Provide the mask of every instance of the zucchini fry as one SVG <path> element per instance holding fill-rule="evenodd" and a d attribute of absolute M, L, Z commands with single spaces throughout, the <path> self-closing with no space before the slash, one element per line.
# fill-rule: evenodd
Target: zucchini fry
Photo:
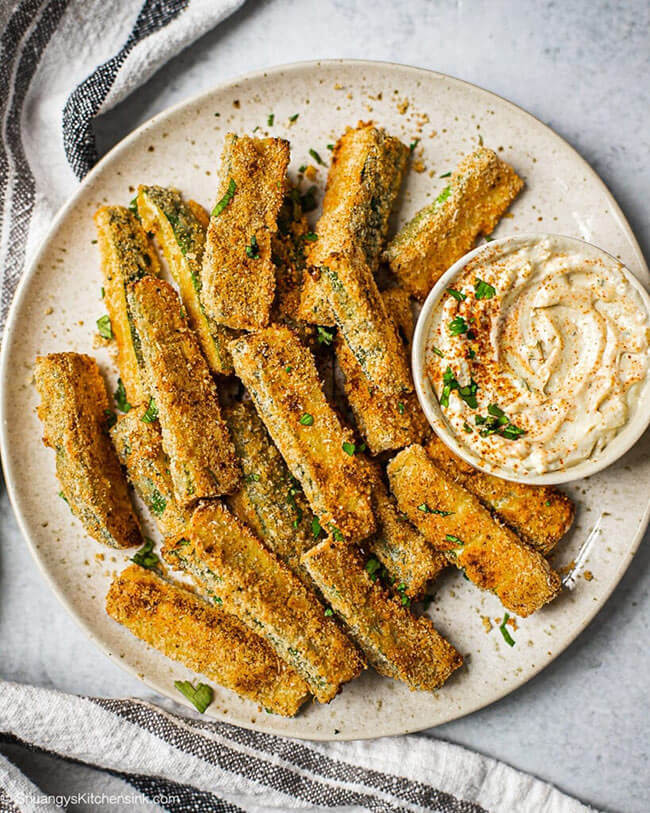
<path fill-rule="evenodd" d="M 146 387 L 141 377 L 140 350 L 127 299 L 127 286 L 147 275 L 157 276 L 160 272 L 159 261 L 147 236 L 136 216 L 127 208 L 120 206 L 104 206 L 97 210 L 94 216 L 98 237 L 104 285 L 104 298 L 118 352 L 117 363 L 129 403 L 142 404 L 147 398 Z"/>
<path fill-rule="evenodd" d="M 313 593 L 237 519 L 219 502 L 201 504 L 194 512 L 189 528 L 189 539 L 182 539 L 168 544 L 163 551 L 166 561 L 187 570 L 224 609 L 235 615 L 256 633 L 265 637 L 277 654 L 298 672 L 319 702 L 329 702 L 338 692 L 342 684 L 356 677 L 364 665 L 355 647 L 342 632 L 335 621 L 325 615 L 325 608 Z"/>
<path fill-rule="evenodd" d="M 277 219 L 284 196 L 289 155 L 289 142 L 272 138 L 262 139 L 228 134 L 224 145 L 216 205 L 213 209 L 208 229 L 201 277 L 204 304 L 209 315 L 217 322 L 231 328 L 253 330 L 268 325 L 275 289 L 275 269 L 271 255 L 271 240 L 277 229 Z"/>
<path fill-rule="evenodd" d="M 318 240 L 313 246 L 308 258 L 308 264 L 316 268 L 327 264 L 330 255 L 350 252 L 352 246 L 358 246 L 371 272 L 376 273 L 381 251 L 387 234 L 390 215 L 401 186 L 409 153 L 408 148 L 397 139 L 368 123 L 359 122 L 357 127 L 348 129 L 334 147 L 323 204 L 322 213 L 317 226 Z M 327 300 L 327 294 L 319 279 L 305 275 L 300 310 L 303 319 L 322 325 L 335 325 L 335 319 Z"/>
<path fill-rule="evenodd" d="M 175 498 L 170 470 L 169 460 L 163 449 L 160 426 L 157 420 L 149 423 L 146 419 L 148 414 L 146 405 L 141 405 L 120 417 L 111 430 L 111 437 L 121 463 L 126 469 L 128 479 L 155 518 L 159 529 L 163 537 L 183 535 L 192 513 L 179 505 Z"/>
<path fill-rule="evenodd" d="M 567 496 L 555 488 L 510 482 L 477 470 L 451 452 L 439 438 L 433 437 L 426 446 L 427 453 L 436 465 L 449 478 L 460 484 L 475 495 L 489 510 L 493 511 L 520 536 L 522 540 L 545 555 L 549 553 L 570 528 L 575 514 L 575 506 Z"/>
<path fill-rule="evenodd" d="M 181 298 L 188 313 L 190 323 L 197 335 L 204 355 L 213 373 L 228 375 L 234 372 L 227 346 L 229 341 L 236 337 L 237 332 L 217 323 L 206 314 L 201 298 L 201 265 L 205 247 L 205 236 L 209 215 L 194 200 L 186 203 L 178 190 L 156 186 L 142 186 L 138 188 L 137 203 L 138 211 L 144 227 L 148 232 L 154 233 L 163 251 L 172 275 L 179 288 Z"/>
<path fill-rule="evenodd" d="M 242 469 L 243 477 L 239 489 L 227 498 L 227 504 L 236 517 L 250 528 L 308 587 L 313 587 L 311 580 L 300 562 L 300 556 L 314 544 L 313 515 L 298 483 L 292 476 L 251 403 L 238 403 L 227 409 L 224 414 Z"/>
<path fill-rule="evenodd" d="M 491 149 L 481 148 L 462 159 L 450 179 L 449 184 L 433 203 L 422 209 L 405 225 L 387 247 L 385 258 L 398 278 L 418 299 L 423 300 L 440 277 L 449 267 L 471 249 L 480 234 L 489 235 L 524 185 L 523 181 L 508 164 L 500 160 Z"/>
<path fill-rule="evenodd" d="M 189 328 L 178 295 L 166 281 L 150 278 L 145 278 L 129 287 L 128 297 L 141 347 L 147 384 L 159 416 L 164 450 L 169 457 L 171 475 L 177 500 L 184 506 L 204 497 L 216 496 L 233 491 L 239 480 L 239 471 L 232 442 L 221 414 L 215 382 L 201 353 L 196 337 Z"/>
<path fill-rule="evenodd" d="M 389 492 L 382 479 L 379 464 L 373 461 L 366 460 L 365 464 L 372 487 L 372 504 L 377 525 L 377 533 L 364 543 L 364 547 L 374 554 L 385 568 L 398 590 L 403 592 L 412 599 L 420 598 L 424 594 L 426 586 L 449 564 L 444 554 L 435 550 L 432 546 L 398 509 L 395 499 Z"/>
<path fill-rule="evenodd" d="M 326 265 L 320 266 L 319 271 L 323 289 L 326 293 L 341 335 L 364 374 L 372 385 L 387 395 L 400 395 L 413 389 L 406 354 L 394 323 L 390 318 L 371 272 L 357 249 L 353 249 L 348 253 L 330 254 Z"/>
<path fill-rule="evenodd" d="M 272 327 L 233 342 L 230 347 L 236 372 L 247 388 L 262 420 L 293 475 L 300 481 L 309 504 L 324 528 L 355 541 L 365 538 L 373 532 L 375 527 L 369 496 L 369 488 L 358 460 L 344 450 L 353 446 L 353 434 L 342 425 L 324 395 L 312 355 L 287 327 Z"/>
<path fill-rule="evenodd" d="M 107 614 L 136 636 L 167 656 L 276 714 L 293 717 L 307 697 L 309 689 L 299 675 L 278 657 L 266 641 L 253 633 L 235 617 L 208 603 L 189 590 L 171 583 L 152 572 L 137 565 L 131 565 L 115 578 L 107 594 L 106 607 Z"/>
<path fill-rule="evenodd" d="M 381 674 L 403 681 L 412 689 L 433 691 L 441 686 L 462 663 L 462 656 L 435 629 L 430 619 L 426 616 L 416 617 L 366 572 L 361 552 L 350 544 L 327 539 L 303 555 L 303 562 L 334 610 L 348 626 L 352 638 L 359 644 L 371 665 Z"/>
<path fill-rule="evenodd" d="M 43 443 L 56 450 L 56 472 L 61 488 L 61 494 L 88 534 L 96 540 L 115 548 L 126 548 L 142 544 L 142 538 L 129 496 L 126 481 L 108 435 L 108 417 L 112 415 L 104 383 L 95 360 L 88 356 L 69 352 L 37 357 L 35 368 L 35 383 L 42 400 L 37 412 L 44 428 Z"/>
<path fill-rule="evenodd" d="M 369 381 L 344 340 L 338 335 L 335 344 L 337 362 L 342 375 L 342 386 L 360 432 L 373 455 L 386 451 L 399 449 L 414 442 L 420 442 L 428 433 L 428 424 L 414 392 L 387 395 Z"/>
<path fill-rule="evenodd" d="M 433 546 L 445 552 L 452 563 L 464 571 L 469 579 L 480 588 L 493 591 L 499 598 L 505 608 L 523 617 L 537 610 L 556 596 L 562 587 L 560 579 L 540 553 L 525 545 L 510 529 L 496 521 L 476 497 L 460 485 L 449 479 L 435 465 L 422 446 L 414 445 L 401 451 L 388 465 L 388 473 L 392 490 L 400 508 Z"/>

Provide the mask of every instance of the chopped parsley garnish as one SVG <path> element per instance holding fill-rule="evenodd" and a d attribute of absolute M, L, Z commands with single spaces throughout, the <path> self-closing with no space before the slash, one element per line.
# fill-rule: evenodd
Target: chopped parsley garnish
<path fill-rule="evenodd" d="M 267 124 L 269 127 L 273 126 L 274 122 L 274 118 L 275 118 L 273 113 L 272 113 L 268 115 Z"/>
<path fill-rule="evenodd" d="M 99 334 L 101 337 L 107 340 L 113 340 L 113 335 L 111 321 L 109 315 L 104 315 L 97 319 L 96 323 Z"/>
<path fill-rule="evenodd" d="M 304 240 L 310 242 L 314 242 L 318 240 L 318 236 L 316 233 L 312 232 L 307 232 L 304 236 Z"/>
<path fill-rule="evenodd" d="M 128 403 L 125 388 L 121 378 L 118 377 L 117 388 L 114 394 L 114 397 L 117 408 L 122 412 L 127 412 L 131 409 L 131 405 Z"/>
<path fill-rule="evenodd" d="M 105 295 L 105 290 L 103 286 L 100 289 L 100 298 L 102 298 L 103 299 Z"/>
<path fill-rule="evenodd" d="M 479 300 L 493 298 L 496 294 L 496 289 L 488 283 L 476 277 L 475 282 L 475 297 Z"/>
<path fill-rule="evenodd" d="M 59 497 L 69 504 L 69 502 L 65 495 L 64 495 L 63 491 L 59 491 L 58 494 Z"/>
<path fill-rule="evenodd" d="M 318 517 L 314 515 L 312 519 L 311 526 L 312 534 L 315 540 L 319 537 L 321 532 L 321 526 L 320 521 Z"/>
<path fill-rule="evenodd" d="M 131 560 L 135 563 L 145 568 L 155 570 L 159 566 L 160 561 L 157 555 L 153 550 L 154 542 L 150 539 L 145 537 L 145 543 L 134 555 Z"/>
<path fill-rule="evenodd" d="M 397 406 L 400 414 L 404 414 L 405 410 L 405 406 L 403 402 L 398 402 Z"/>
<path fill-rule="evenodd" d="M 296 511 L 296 517 L 293 522 L 294 529 L 297 529 L 303 517 L 303 512 L 301 508 L 297 503 L 295 497 L 299 492 L 299 486 L 298 482 L 294 480 L 292 485 L 289 488 L 286 500 L 287 504 L 291 506 Z"/>
<path fill-rule="evenodd" d="M 481 437 L 486 437 L 493 434 L 497 434 L 502 437 L 512 440 L 516 440 L 527 432 L 511 422 L 504 412 L 495 404 L 488 405 L 488 416 L 477 415 L 475 418 L 476 425 L 482 427 L 480 433 Z"/>
<path fill-rule="evenodd" d="M 410 152 L 413 153 L 420 141 L 420 140 L 421 139 L 417 138 L 415 140 L 410 143 L 409 148 Z"/>
<path fill-rule="evenodd" d="M 356 447 L 354 443 L 348 442 L 347 441 L 342 443 L 342 448 L 348 455 L 353 456 L 356 451 Z"/>
<path fill-rule="evenodd" d="M 443 517 L 451 515 L 456 512 L 445 511 L 438 509 L 433 509 L 429 507 L 427 503 L 423 503 L 416 508 L 424 513 L 428 513 L 443 516 Z"/>
<path fill-rule="evenodd" d="M 302 174 L 306 171 L 307 167 L 305 164 L 303 164 L 298 168 L 298 172 Z"/>
<path fill-rule="evenodd" d="M 147 408 L 145 412 L 142 417 L 142 421 L 146 423 L 152 423 L 156 421 L 158 417 L 158 411 L 157 407 L 153 398 L 150 398 Z"/>
<path fill-rule="evenodd" d="M 190 701 L 202 715 L 213 701 L 213 691 L 211 687 L 206 684 L 200 683 L 195 687 L 188 681 L 175 681 L 174 686 L 179 691 Z"/>
<path fill-rule="evenodd" d="M 406 593 L 406 584 L 402 582 L 396 588 L 402 605 L 407 607 L 411 605 L 411 601 L 410 597 Z"/>
<path fill-rule="evenodd" d="M 469 348 L 467 352 L 467 358 L 471 360 L 475 358 L 476 356 L 476 351 L 471 348 Z"/>
<path fill-rule="evenodd" d="M 329 607 L 325 609 L 324 614 L 324 615 L 328 617 L 333 616 L 333 610 Z"/>
<path fill-rule="evenodd" d="M 494 241 L 495 238 L 491 236 L 485 236 L 485 238 L 486 242 L 490 242 Z"/>
<path fill-rule="evenodd" d="M 314 421 L 313 416 L 308 413 L 304 413 L 299 420 L 300 425 L 309 426 L 313 425 Z"/>
<path fill-rule="evenodd" d="M 327 329 L 321 326 L 317 326 L 317 341 L 321 344 L 328 346 L 332 343 L 334 336 L 333 331 Z"/>
<path fill-rule="evenodd" d="M 434 202 L 436 204 L 440 204 L 447 200 L 451 194 L 451 187 L 447 186 L 437 197 Z"/>
<path fill-rule="evenodd" d="M 290 373 L 292 370 L 293 369 L 291 365 L 287 365 L 285 368 L 285 372 L 288 373 Z"/>
<path fill-rule="evenodd" d="M 249 258 L 254 259 L 259 259 L 260 255 L 259 252 L 259 248 L 257 240 L 256 235 L 252 235 L 250 243 L 246 248 L 246 254 Z"/>
<path fill-rule="evenodd" d="M 469 385 L 460 386 L 451 369 L 451 367 L 447 367 L 443 375 L 443 389 L 439 400 L 442 407 L 449 407 L 449 397 L 451 392 L 455 390 L 464 402 L 473 409 L 477 409 L 478 405 L 476 394 L 479 385 L 472 378 Z"/>
<path fill-rule="evenodd" d="M 432 350 L 435 354 L 441 358 L 444 358 L 444 354 L 438 347 L 434 346 L 432 346 Z"/>
<path fill-rule="evenodd" d="M 340 530 L 335 526 L 331 525 L 331 530 L 333 537 L 336 541 L 343 541 L 344 537 Z"/>
<path fill-rule="evenodd" d="M 371 557 L 367 562 L 365 566 L 365 570 L 369 575 L 372 580 L 375 581 L 379 578 L 380 573 L 379 572 L 381 568 L 381 563 L 375 557 Z"/>
<path fill-rule="evenodd" d="M 546 507 L 550 507 L 551 503 L 550 500 L 546 500 L 544 504 Z"/>
<path fill-rule="evenodd" d="M 451 173 L 453 172 L 449 171 L 438 176 L 440 177 L 438 178 L 443 179 L 449 177 L 453 174 Z"/>
<path fill-rule="evenodd" d="M 480 146 L 484 146 L 484 142 L 482 134 L 479 134 L 478 137 L 478 142 Z"/>
<path fill-rule="evenodd" d="M 158 491 L 158 489 L 154 488 L 151 494 L 151 509 L 156 517 L 160 517 L 164 512 L 166 508 L 167 502 L 166 498 Z"/>
<path fill-rule="evenodd" d="M 465 421 L 463 425 L 463 428 L 466 433 L 472 433 L 473 431 L 472 427 Z"/>
<path fill-rule="evenodd" d="M 309 151 L 310 156 L 315 160 L 317 164 L 322 165 L 324 164 L 318 152 L 312 148 L 310 148 Z"/>
<path fill-rule="evenodd" d="M 296 113 L 289 117 L 289 122 L 293 123 L 294 122 L 298 119 L 299 115 L 300 114 Z"/>
<path fill-rule="evenodd" d="M 464 542 L 458 537 L 454 535 L 450 534 L 446 534 L 445 537 L 445 541 L 450 542 L 456 545 L 461 547 L 464 546 Z"/>
<path fill-rule="evenodd" d="M 260 475 L 256 473 L 249 473 L 245 478 L 246 482 L 250 483 L 253 482 L 259 482 L 260 480 Z"/>
<path fill-rule="evenodd" d="M 335 144 L 330 143 L 328 144 L 327 145 L 327 149 L 333 152 Z"/>
<path fill-rule="evenodd" d="M 458 301 L 466 301 L 466 295 L 459 291 L 455 289 L 451 288 L 447 288 L 447 293 L 454 297 Z"/>
<path fill-rule="evenodd" d="M 106 420 L 106 424 L 108 429 L 112 428 L 117 422 L 117 417 L 113 410 L 109 409 L 104 409 L 104 413 Z"/>
<path fill-rule="evenodd" d="M 128 208 L 137 219 L 140 220 L 137 204 L 137 194 L 130 202 Z"/>
<path fill-rule="evenodd" d="M 505 612 L 503 620 L 499 628 L 504 639 L 507 644 L 511 647 L 515 646 L 515 641 L 510 634 L 506 626 L 509 619 L 510 618 L 509 613 Z"/>
<path fill-rule="evenodd" d="M 447 324 L 450 332 L 452 336 L 458 336 L 468 332 L 469 328 L 465 319 L 461 316 L 457 316 Z"/>
<path fill-rule="evenodd" d="M 211 215 L 215 217 L 219 216 L 229 204 L 233 198 L 236 190 L 236 184 L 233 178 L 230 178 L 228 188 L 224 195 L 217 203 L 213 209 Z"/>

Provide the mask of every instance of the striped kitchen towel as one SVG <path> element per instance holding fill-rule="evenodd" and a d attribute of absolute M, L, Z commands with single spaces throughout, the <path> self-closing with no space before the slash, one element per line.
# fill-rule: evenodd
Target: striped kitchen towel
<path fill-rule="evenodd" d="M 0 810 L 24 813 L 63 810 L 275 811 L 296 809 L 351 811 L 431 810 L 446 813 L 577 813 L 588 809 L 548 785 L 496 761 L 434 739 L 416 736 L 350 743 L 306 743 L 179 715 L 166 700 L 159 707 L 142 701 L 76 697 L 40 688 L 0 682 Z M 23 268 L 57 211 L 98 158 L 93 133 L 93 120 L 142 84 L 160 65 L 234 11 L 243 0 L 144 0 L 143 4 L 118 0 L 0 0 L 0 119 L 3 127 L 0 148 L 0 274 L 0 331 Z M 30 764 L 33 783 L 18 766 Z M 38 773 L 34 764 L 50 765 Z"/>
<path fill-rule="evenodd" d="M 186 717 L 142 701 L 71 696 L 50 690 L 0 682 L 0 743 L 21 744 L 73 762 L 101 768 L 108 780 L 102 783 L 102 795 L 120 797 L 123 805 L 108 809 L 132 809 L 138 800 L 149 810 L 188 811 L 286 811 L 295 809 L 322 811 L 432 811 L 448 813 L 585 813 L 590 809 L 547 784 L 496 761 L 447 743 L 421 736 L 387 738 L 370 741 L 327 743 L 303 742 L 241 729 L 227 724 Z M 39 791 L 0 755 L 0 811 L 40 811 L 71 806 L 64 797 L 73 795 L 73 790 Z M 90 796 L 94 789 L 73 781 L 75 764 L 68 767 L 67 786 Z M 35 805 L 35 798 L 52 808 Z"/>

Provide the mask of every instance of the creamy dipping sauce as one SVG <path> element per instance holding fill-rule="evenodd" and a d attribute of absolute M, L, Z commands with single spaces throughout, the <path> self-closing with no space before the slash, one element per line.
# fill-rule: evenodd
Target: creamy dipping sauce
<path fill-rule="evenodd" d="M 650 365 L 650 314 L 637 288 L 627 279 L 621 264 L 588 245 L 558 236 L 513 240 L 487 248 L 468 263 L 434 308 L 426 351 L 426 369 L 448 427 L 463 450 L 491 466 L 519 475 L 538 474 L 565 469 L 597 457 L 639 410 L 650 410 L 646 392 Z"/>

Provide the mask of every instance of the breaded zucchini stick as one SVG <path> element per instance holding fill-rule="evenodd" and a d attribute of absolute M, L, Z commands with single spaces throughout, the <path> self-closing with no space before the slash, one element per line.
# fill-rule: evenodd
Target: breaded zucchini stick
<path fill-rule="evenodd" d="M 121 463 L 126 469 L 128 479 L 155 518 L 159 529 L 163 537 L 183 535 L 191 517 L 191 512 L 179 505 L 174 495 L 169 459 L 163 450 L 160 426 L 158 421 L 148 422 L 147 405 L 142 405 L 121 416 L 111 430 L 111 437 Z"/>
<path fill-rule="evenodd" d="M 372 454 L 398 449 L 415 442 L 420 442 L 428 432 L 428 424 L 413 391 L 387 395 L 372 384 L 364 374 L 362 369 L 343 338 L 339 334 L 335 340 L 336 358 L 342 377 L 343 390 L 354 415 L 357 426 Z"/>
<path fill-rule="evenodd" d="M 460 484 L 475 495 L 489 510 L 493 511 L 520 536 L 523 541 L 544 554 L 548 554 L 570 528 L 575 514 L 575 506 L 567 496 L 553 487 L 539 486 L 511 482 L 479 471 L 452 453 L 440 439 L 433 437 L 426 446 L 427 453 L 438 467 L 451 479 Z"/>
<path fill-rule="evenodd" d="M 561 588 L 560 579 L 540 553 L 525 545 L 510 529 L 496 521 L 476 497 L 437 468 L 422 446 L 413 445 L 402 451 L 387 465 L 391 488 L 401 509 L 432 545 L 445 552 L 452 562 L 465 571 L 468 578 L 479 587 L 493 591 L 507 609 L 521 616 L 527 616 L 554 598 Z"/>
<path fill-rule="evenodd" d="M 373 461 L 365 460 L 371 484 L 372 504 L 377 525 L 377 533 L 364 543 L 364 547 L 374 554 L 385 568 L 392 580 L 394 587 L 413 599 L 420 598 L 424 594 L 426 586 L 449 564 L 445 555 L 437 551 L 407 519 L 399 510 L 395 499 L 389 492 L 382 479 L 379 464 Z"/>
<path fill-rule="evenodd" d="M 375 128 L 369 123 L 359 122 L 358 127 L 348 129 L 334 147 L 320 219 L 317 226 L 318 242 L 313 245 L 308 258 L 308 264 L 316 268 L 326 265 L 331 254 L 349 253 L 354 245 L 359 247 L 372 274 L 376 272 L 381 251 L 387 234 L 390 215 L 401 186 L 409 153 L 408 148 L 396 138 L 387 135 L 383 129 Z M 327 300 L 327 295 L 319 279 L 306 275 L 302 291 L 301 314 L 303 319 L 322 325 L 335 325 L 335 319 Z"/>
<path fill-rule="evenodd" d="M 311 588 L 312 582 L 301 563 L 299 557 L 315 543 L 313 516 L 299 484 L 289 471 L 283 459 L 268 434 L 252 403 L 248 402 L 234 405 L 225 410 L 224 416 L 228 425 L 242 469 L 243 478 L 237 491 L 227 498 L 227 504 L 238 519 L 247 525 L 266 546 L 288 565 L 290 569 Z"/>
<path fill-rule="evenodd" d="M 86 355 L 69 352 L 37 357 L 35 368 L 35 385 L 42 399 L 37 413 L 44 426 L 43 443 L 56 450 L 56 472 L 61 488 L 61 495 L 68 503 L 73 514 L 80 520 L 88 534 L 98 541 L 116 548 L 125 548 L 142 544 L 142 538 L 129 496 L 126 481 L 108 435 L 107 418 L 111 413 L 104 383 L 95 360 Z"/>
<path fill-rule="evenodd" d="M 223 608 L 235 615 L 258 634 L 264 636 L 278 654 L 302 676 L 319 702 L 329 702 L 338 692 L 342 684 L 356 677 L 364 666 L 357 651 L 332 618 L 325 615 L 325 608 L 314 594 L 223 505 L 217 502 L 205 502 L 195 510 L 190 524 L 188 538 L 169 543 L 162 552 L 166 560 L 188 571 Z"/>
<path fill-rule="evenodd" d="M 114 579 L 106 598 L 106 612 L 116 621 L 124 626 L 137 637 L 169 657 L 274 713 L 293 717 L 307 697 L 309 691 L 306 684 L 294 670 L 278 657 L 266 641 L 252 632 L 235 617 L 210 604 L 189 590 L 171 583 L 151 571 L 132 564 Z"/>
<path fill-rule="evenodd" d="M 145 229 L 154 233 L 163 251 L 172 275 L 179 288 L 181 298 L 188 313 L 190 323 L 197 335 L 204 355 L 212 372 L 216 374 L 232 374 L 232 363 L 227 345 L 229 341 L 236 337 L 237 333 L 229 328 L 218 324 L 206 314 L 201 298 L 201 267 L 205 246 L 205 238 L 209 217 L 206 211 L 195 201 L 184 202 L 179 190 L 157 186 L 139 186 L 137 200 L 138 211 Z"/>
<path fill-rule="evenodd" d="M 387 395 L 400 395 L 413 389 L 406 353 L 394 323 L 389 316 L 370 269 L 356 248 L 349 253 L 329 255 L 326 265 L 321 265 L 319 270 L 322 287 L 326 293 L 341 335 L 371 385 Z"/>
<path fill-rule="evenodd" d="M 318 544 L 303 556 L 303 562 L 333 609 L 347 625 L 354 640 L 359 644 L 371 665 L 381 674 L 403 681 L 412 689 L 432 691 L 440 687 L 462 663 L 462 656 L 435 629 L 430 619 L 426 616 L 416 617 L 376 581 L 372 580 L 364 567 L 364 560 L 359 550 L 351 544 L 328 539 Z"/>
<path fill-rule="evenodd" d="M 277 229 L 277 217 L 284 198 L 287 168 L 289 161 L 289 143 L 282 139 L 273 138 L 259 139 L 228 134 L 224 145 L 216 204 L 211 214 L 201 275 L 203 299 L 207 311 L 215 321 L 231 328 L 253 330 L 268 326 L 275 290 L 275 269 L 271 254 L 271 240 Z"/>
<path fill-rule="evenodd" d="M 103 206 L 94 215 L 101 257 L 104 286 L 104 298 L 118 352 L 117 363 L 129 403 L 142 404 L 147 398 L 146 387 L 141 377 L 140 350 L 127 299 L 127 286 L 147 275 L 157 276 L 160 270 L 159 262 L 152 245 L 136 216 L 127 208 L 120 206 Z"/>
<path fill-rule="evenodd" d="M 400 231 L 388 246 L 385 255 L 391 269 L 401 281 L 418 299 L 423 300 L 441 275 L 455 262 L 471 249 L 480 234 L 489 235 L 524 185 L 522 180 L 508 164 L 500 160 L 491 149 L 481 148 L 462 159 L 450 179 L 449 184 L 433 203 L 420 210 Z"/>
<path fill-rule="evenodd" d="M 375 527 L 369 496 L 369 488 L 357 460 L 345 450 L 353 448 L 353 435 L 342 424 L 325 398 L 312 355 L 287 327 L 272 327 L 233 342 L 230 347 L 236 372 L 247 388 L 262 420 L 293 475 L 299 480 L 309 504 L 325 529 L 355 541 L 365 538 L 373 532 Z"/>
<path fill-rule="evenodd" d="M 176 497 L 181 505 L 187 505 L 200 498 L 216 496 L 232 491 L 238 483 L 240 474 L 232 442 L 221 414 L 215 382 L 201 353 L 196 337 L 189 328 L 178 295 L 167 282 L 153 278 L 145 278 L 129 287 L 128 297 L 140 341 L 148 389 L 155 402 L 162 431 L 163 447 L 170 460 L 170 469 Z"/>

